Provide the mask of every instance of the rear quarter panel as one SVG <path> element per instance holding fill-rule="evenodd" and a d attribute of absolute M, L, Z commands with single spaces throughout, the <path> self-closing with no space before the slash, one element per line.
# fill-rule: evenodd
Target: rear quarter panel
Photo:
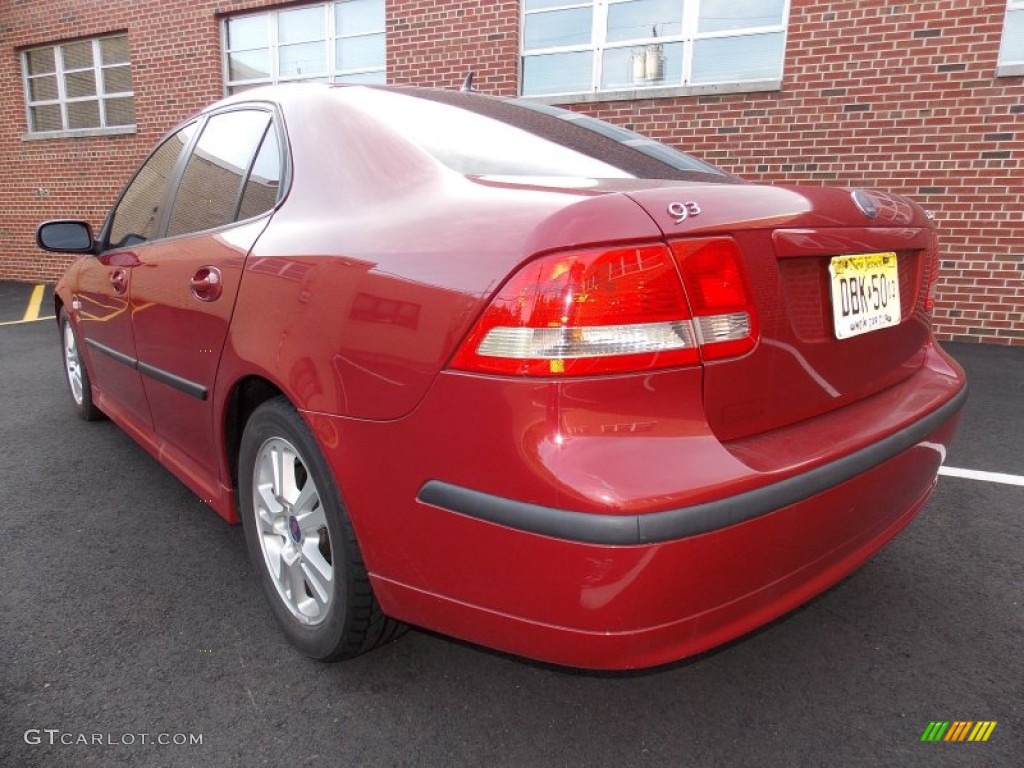
<path fill-rule="evenodd" d="M 255 373 L 275 383 L 299 409 L 376 420 L 397 419 L 414 409 L 493 292 L 518 265 L 539 252 L 600 243 L 658 239 L 662 233 L 646 213 L 624 194 L 610 194 L 596 184 L 573 189 L 465 177 L 447 168 L 357 111 L 341 109 L 329 99 L 307 99 L 284 105 L 294 175 L 288 197 L 248 256 L 217 387 L 223 393 L 239 378 Z"/>

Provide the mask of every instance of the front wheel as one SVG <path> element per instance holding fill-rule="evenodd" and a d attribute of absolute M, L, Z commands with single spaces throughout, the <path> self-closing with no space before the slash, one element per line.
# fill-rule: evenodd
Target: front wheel
<path fill-rule="evenodd" d="M 394 638 L 403 626 L 383 615 L 373 594 L 355 535 L 332 475 L 306 423 L 284 398 L 276 398 L 258 406 L 244 428 L 239 455 L 239 494 L 241 513 L 249 555 L 276 619 L 290 641 L 312 658 L 327 661 L 355 656 Z"/>
<path fill-rule="evenodd" d="M 102 412 L 93 404 L 91 384 L 87 370 L 81 355 L 77 335 L 66 310 L 62 308 L 59 315 L 59 326 L 62 343 L 64 373 L 74 407 L 80 418 L 87 421 L 94 421 L 103 417 Z"/>

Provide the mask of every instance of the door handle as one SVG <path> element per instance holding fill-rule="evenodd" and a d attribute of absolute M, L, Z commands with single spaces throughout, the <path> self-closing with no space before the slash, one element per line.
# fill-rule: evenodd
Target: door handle
<path fill-rule="evenodd" d="M 110 281 L 116 294 L 121 295 L 127 292 L 128 286 L 128 271 L 124 269 L 118 268 L 113 271 L 110 276 Z"/>
<path fill-rule="evenodd" d="M 223 291 L 223 282 L 220 270 L 215 267 L 208 266 L 201 268 L 194 273 L 190 280 L 190 289 L 193 296 L 200 301 L 211 302 L 219 298 Z"/>

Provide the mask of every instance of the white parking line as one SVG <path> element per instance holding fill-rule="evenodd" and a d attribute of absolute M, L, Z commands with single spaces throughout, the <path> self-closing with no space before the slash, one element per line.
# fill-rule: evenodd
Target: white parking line
<path fill-rule="evenodd" d="M 940 475 L 1018 486 L 1024 486 L 1024 476 L 974 470 L 944 466 L 939 469 Z"/>
<path fill-rule="evenodd" d="M 33 323 L 45 320 L 51 320 L 55 319 L 55 316 L 42 316 L 31 319 L 0 322 L 0 326 L 9 326 Z"/>

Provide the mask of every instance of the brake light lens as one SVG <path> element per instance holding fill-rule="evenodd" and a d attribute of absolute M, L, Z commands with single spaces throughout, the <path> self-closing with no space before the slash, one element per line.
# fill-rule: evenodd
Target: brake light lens
<path fill-rule="evenodd" d="M 919 299 L 919 308 L 925 315 L 930 317 L 935 305 L 935 289 L 939 274 L 940 265 L 937 233 L 932 231 L 928 249 L 925 255 L 925 265 L 921 291 Z"/>
<path fill-rule="evenodd" d="M 573 376 L 642 371 L 699 364 L 703 350 L 705 358 L 719 358 L 743 353 L 753 347 L 756 332 L 749 292 L 743 274 L 739 250 L 730 238 L 710 238 L 673 244 L 560 253 L 529 262 L 502 287 L 451 360 L 450 368 L 469 372 L 530 376 Z"/>

